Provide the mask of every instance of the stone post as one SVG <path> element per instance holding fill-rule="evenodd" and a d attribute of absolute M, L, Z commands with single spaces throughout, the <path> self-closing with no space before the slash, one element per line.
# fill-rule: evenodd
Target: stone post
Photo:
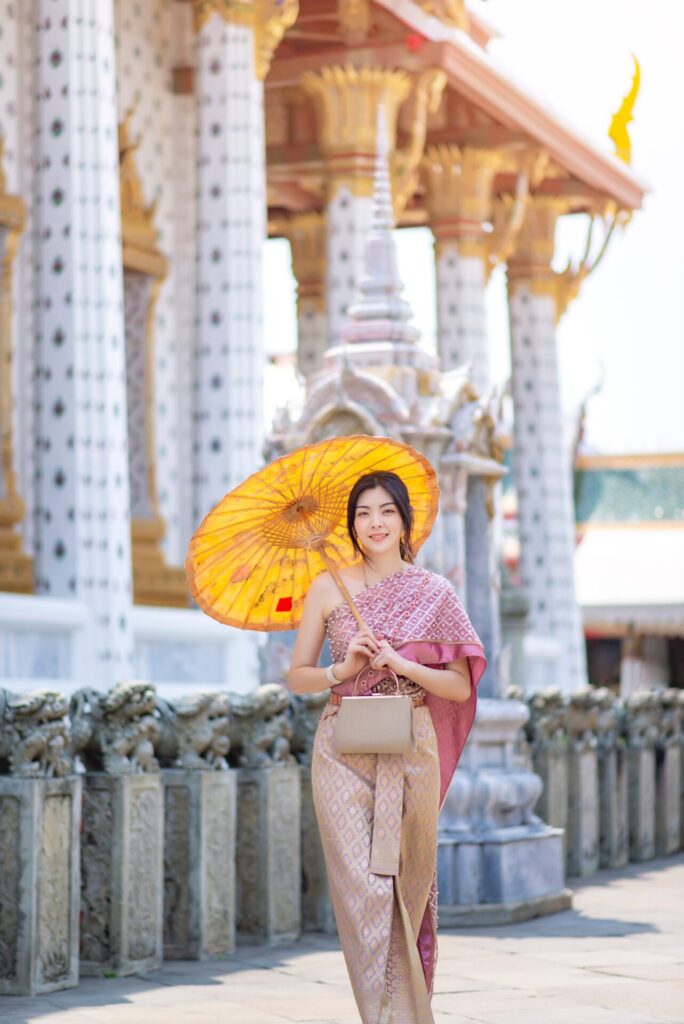
<path fill-rule="evenodd" d="M 598 719 L 598 709 L 595 704 L 591 690 L 577 692 L 569 697 L 567 717 L 568 727 L 568 780 L 569 786 L 567 848 L 567 874 L 582 877 L 595 873 L 599 865 L 599 800 L 596 728 Z"/>
<path fill-rule="evenodd" d="M 478 703 L 477 720 L 456 774 L 457 785 L 448 793 L 440 819 L 438 857 L 438 885 L 440 893 L 440 922 L 443 927 L 511 922 L 567 908 L 572 898 L 563 885 L 562 832 L 541 822 L 534 812 L 543 784 L 520 756 L 519 735 L 529 713 L 522 701 L 483 698 Z"/>
<path fill-rule="evenodd" d="M 197 522 L 229 490 L 260 465 L 263 436 L 262 397 L 263 374 L 262 251 L 266 233 L 266 205 L 263 82 L 276 46 L 299 12 L 297 0 L 286 0 L 277 6 L 254 3 L 226 3 L 221 0 L 194 0 L 196 39 L 197 154 L 197 302 L 194 459 L 195 467 L 195 518 Z"/>
<path fill-rule="evenodd" d="M 332 934 L 336 929 L 330 896 L 325 861 L 313 801 L 311 781 L 311 761 L 314 738 L 320 716 L 329 696 L 328 690 L 321 693 L 293 696 L 291 706 L 294 722 L 292 750 L 300 764 L 301 788 L 301 855 L 302 877 L 302 931 L 321 931 Z"/>
<path fill-rule="evenodd" d="M 161 967 L 163 947 L 163 843 L 164 835 L 162 782 L 153 746 L 158 736 L 154 688 L 144 683 L 122 683 L 104 695 L 91 690 L 78 691 L 72 696 L 71 713 L 75 746 L 85 765 L 81 859 L 81 903 L 80 970 L 83 975 L 134 974 Z"/>
<path fill-rule="evenodd" d="M 235 861 L 236 837 L 237 773 L 231 769 L 216 772 L 191 769 L 165 769 L 163 774 L 165 812 L 164 818 L 164 959 L 203 959 L 225 956 L 235 949 L 236 911 Z"/>
<path fill-rule="evenodd" d="M 172 704 L 158 699 L 157 706 L 161 720 L 161 734 L 156 751 L 163 766 L 164 805 L 164 955 L 166 959 L 203 959 L 227 955 L 235 948 L 236 914 L 235 853 L 236 847 L 237 771 L 229 769 L 226 757 L 229 751 L 230 701 L 226 694 L 198 693 Z"/>
<path fill-rule="evenodd" d="M 290 694 L 283 686 L 268 682 L 246 696 L 231 695 L 231 761 L 238 769 L 237 847 L 236 853 L 237 891 L 237 931 L 245 940 L 277 943 L 297 938 L 301 929 L 301 811 L 300 772 L 290 749 L 294 733 L 290 709 Z"/>
<path fill-rule="evenodd" d="M 123 308 L 122 256 L 116 111 L 116 70 L 112 0 L 37 0 L 35 9 L 36 47 L 37 141 L 35 215 L 41 250 L 38 279 L 36 359 L 38 430 L 36 449 L 37 512 L 36 588 L 39 593 L 82 601 L 90 610 L 89 638 L 93 653 L 92 676 L 109 686 L 132 671 L 130 518 L 128 466 L 126 371 Z"/>
<path fill-rule="evenodd" d="M 629 833 L 630 861 L 645 861 L 655 856 L 655 801 L 656 797 L 655 746 L 658 734 L 657 720 L 659 709 L 659 700 L 657 695 L 649 692 L 635 693 L 625 703 L 625 723 L 628 751 Z"/>
<path fill-rule="evenodd" d="M 574 516 L 570 478 L 570 455 L 565 443 L 555 332 L 557 280 L 552 267 L 557 216 L 567 211 L 567 201 L 559 198 L 536 197 L 530 200 L 525 221 L 518 237 L 516 253 L 508 262 L 508 284 L 511 338 L 515 444 L 514 463 L 520 530 L 520 555 L 523 590 L 529 602 L 528 666 L 523 683 L 526 693 L 541 689 L 548 684 L 549 672 L 565 694 L 586 686 L 586 661 L 582 628 L 575 594 L 574 571 Z"/>
<path fill-rule="evenodd" d="M 598 713 L 596 725 L 598 744 L 599 824 L 599 867 L 604 868 L 616 868 L 624 866 L 629 860 L 628 825 L 628 774 L 626 745 L 622 732 L 622 708 L 609 690 L 600 688 L 593 694 Z"/>
<path fill-rule="evenodd" d="M 291 245 L 293 275 L 297 282 L 297 311 L 298 331 L 297 366 L 302 377 L 307 378 L 322 369 L 322 359 L 327 343 L 327 324 L 325 296 L 326 242 L 327 235 L 325 217 L 317 212 L 290 216 L 283 231 Z"/>
<path fill-rule="evenodd" d="M 19 697 L 0 689 L 0 994 L 35 995 L 78 985 L 78 965 L 81 779 L 74 774 L 73 758 L 68 754 L 69 736 L 66 725 L 67 701 L 60 694 L 44 691 Z"/>
<path fill-rule="evenodd" d="M 485 674 L 479 685 L 480 696 L 494 698 L 503 697 L 500 660 L 501 651 L 500 576 L 498 564 L 498 553 L 494 527 L 494 490 L 505 469 L 491 459 L 490 467 L 483 467 L 481 473 L 470 473 L 468 480 L 466 517 L 466 590 L 468 597 L 468 613 L 487 654 L 488 662 Z"/>
<path fill-rule="evenodd" d="M 659 692 L 661 710 L 656 747 L 656 854 L 661 857 L 680 850 L 681 766 L 681 750 L 680 743 L 681 721 L 683 702 L 679 690 L 667 689 Z"/>
<path fill-rule="evenodd" d="M 559 690 L 551 689 L 534 695 L 529 701 L 530 716 L 527 727 L 528 738 L 531 744 L 533 769 L 542 779 L 543 787 L 538 807 L 541 818 L 550 825 L 566 831 L 568 823 L 568 809 L 569 795 L 567 709 Z"/>

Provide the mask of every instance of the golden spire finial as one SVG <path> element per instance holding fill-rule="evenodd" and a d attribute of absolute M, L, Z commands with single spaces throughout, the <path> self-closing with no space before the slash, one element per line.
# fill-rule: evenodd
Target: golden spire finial
<path fill-rule="evenodd" d="M 640 85 L 640 68 L 637 58 L 632 54 L 635 68 L 632 83 L 630 90 L 623 100 L 619 109 L 613 117 L 608 134 L 615 146 L 615 155 L 627 164 L 631 164 L 631 142 L 627 126 L 633 119 L 632 115 Z"/>

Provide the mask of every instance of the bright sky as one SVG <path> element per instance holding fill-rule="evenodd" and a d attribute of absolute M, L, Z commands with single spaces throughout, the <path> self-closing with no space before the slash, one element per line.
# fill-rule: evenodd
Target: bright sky
<path fill-rule="evenodd" d="M 684 133 L 682 113 L 684 74 L 681 46 L 684 35 L 684 5 L 672 0 L 654 0 L 648 7 L 640 0 L 472 0 L 469 4 L 501 32 L 503 38 L 490 42 L 490 56 L 517 82 L 565 122 L 608 153 L 613 149 L 606 133 L 612 116 L 631 84 L 633 52 L 641 63 L 641 89 L 631 130 L 634 172 L 651 189 L 643 209 L 613 241 L 594 277 L 589 279 L 559 326 L 558 338 L 564 406 L 569 415 L 600 381 L 603 387 L 589 405 L 586 442 L 589 449 L 604 452 L 684 451 L 684 260 L 681 249 L 684 238 Z M 435 328 L 434 278 L 431 237 L 427 229 L 397 232 L 400 267 L 418 327 L 428 345 L 434 346 Z M 268 242 L 265 266 L 267 285 L 266 335 L 268 352 L 292 351 L 296 343 L 294 292 L 287 242 Z M 503 273 L 494 273 L 488 291 L 488 316 L 493 380 L 505 380 L 510 370 L 508 326 Z M 559 268 L 572 256 L 581 257 L 586 229 L 577 217 L 558 236 Z M 272 412 L 277 401 L 267 380 L 267 409 Z M 282 402 L 282 378 L 276 387 Z"/>

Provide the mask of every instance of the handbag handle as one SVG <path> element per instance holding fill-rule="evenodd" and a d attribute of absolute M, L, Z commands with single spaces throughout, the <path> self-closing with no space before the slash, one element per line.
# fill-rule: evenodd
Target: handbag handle
<path fill-rule="evenodd" d="M 373 669 L 371 665 L 367 664 L 360 670 L 355 679 L 354 686 L 354 696 L 358 696 L 357 689 L 359 681 L 363 674 L 369 670 L 374 671 L 380 671 L 380 669 Z M 387 673 L 393 677 L 396 685 L 396 691 L 397 695 L 401 695 L 401 693 L 398 676 L 395 671 L 388 666 L 385 666 Z"/>

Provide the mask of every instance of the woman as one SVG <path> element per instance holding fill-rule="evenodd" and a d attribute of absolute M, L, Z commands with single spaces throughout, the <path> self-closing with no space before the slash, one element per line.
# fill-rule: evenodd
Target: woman
<path fill-rule="evenodd" d="M 325 857 L 334 912 L 351 982 L 363 1024 L 433 1024 L 430 1006 L 436 956 L 436 861 L 438 813 L 475 714 L 475 687 L 486 665 L 482 647 L 450 584 L 440 576 L 413 565 L 411 545 L 412 512 L 406 486 L 395 473 L 379 472 L 360 477 L 348 499 L 347 524 L 353 547 L 362 558 L 341 574 L 368 628 L 360 630 L 329 573 L 315 578 L 306 599 L 289 677 L 291 688 L 300 694 L 332 687 L 331 699 L 322 714 L 315 740 L 312 765 L 313 794 Z M 409 755 L 339 754 L 333 746 L 335 718 L 342 695 L 353 693 L 357 674 L 364 668 L 362 692 L 395 692 L 397 675 L 401 691 L 413 697 L 414 750 Z M 333 664 L 326 669 L 316 667 L 326 632 L 330 640 Z"/>

